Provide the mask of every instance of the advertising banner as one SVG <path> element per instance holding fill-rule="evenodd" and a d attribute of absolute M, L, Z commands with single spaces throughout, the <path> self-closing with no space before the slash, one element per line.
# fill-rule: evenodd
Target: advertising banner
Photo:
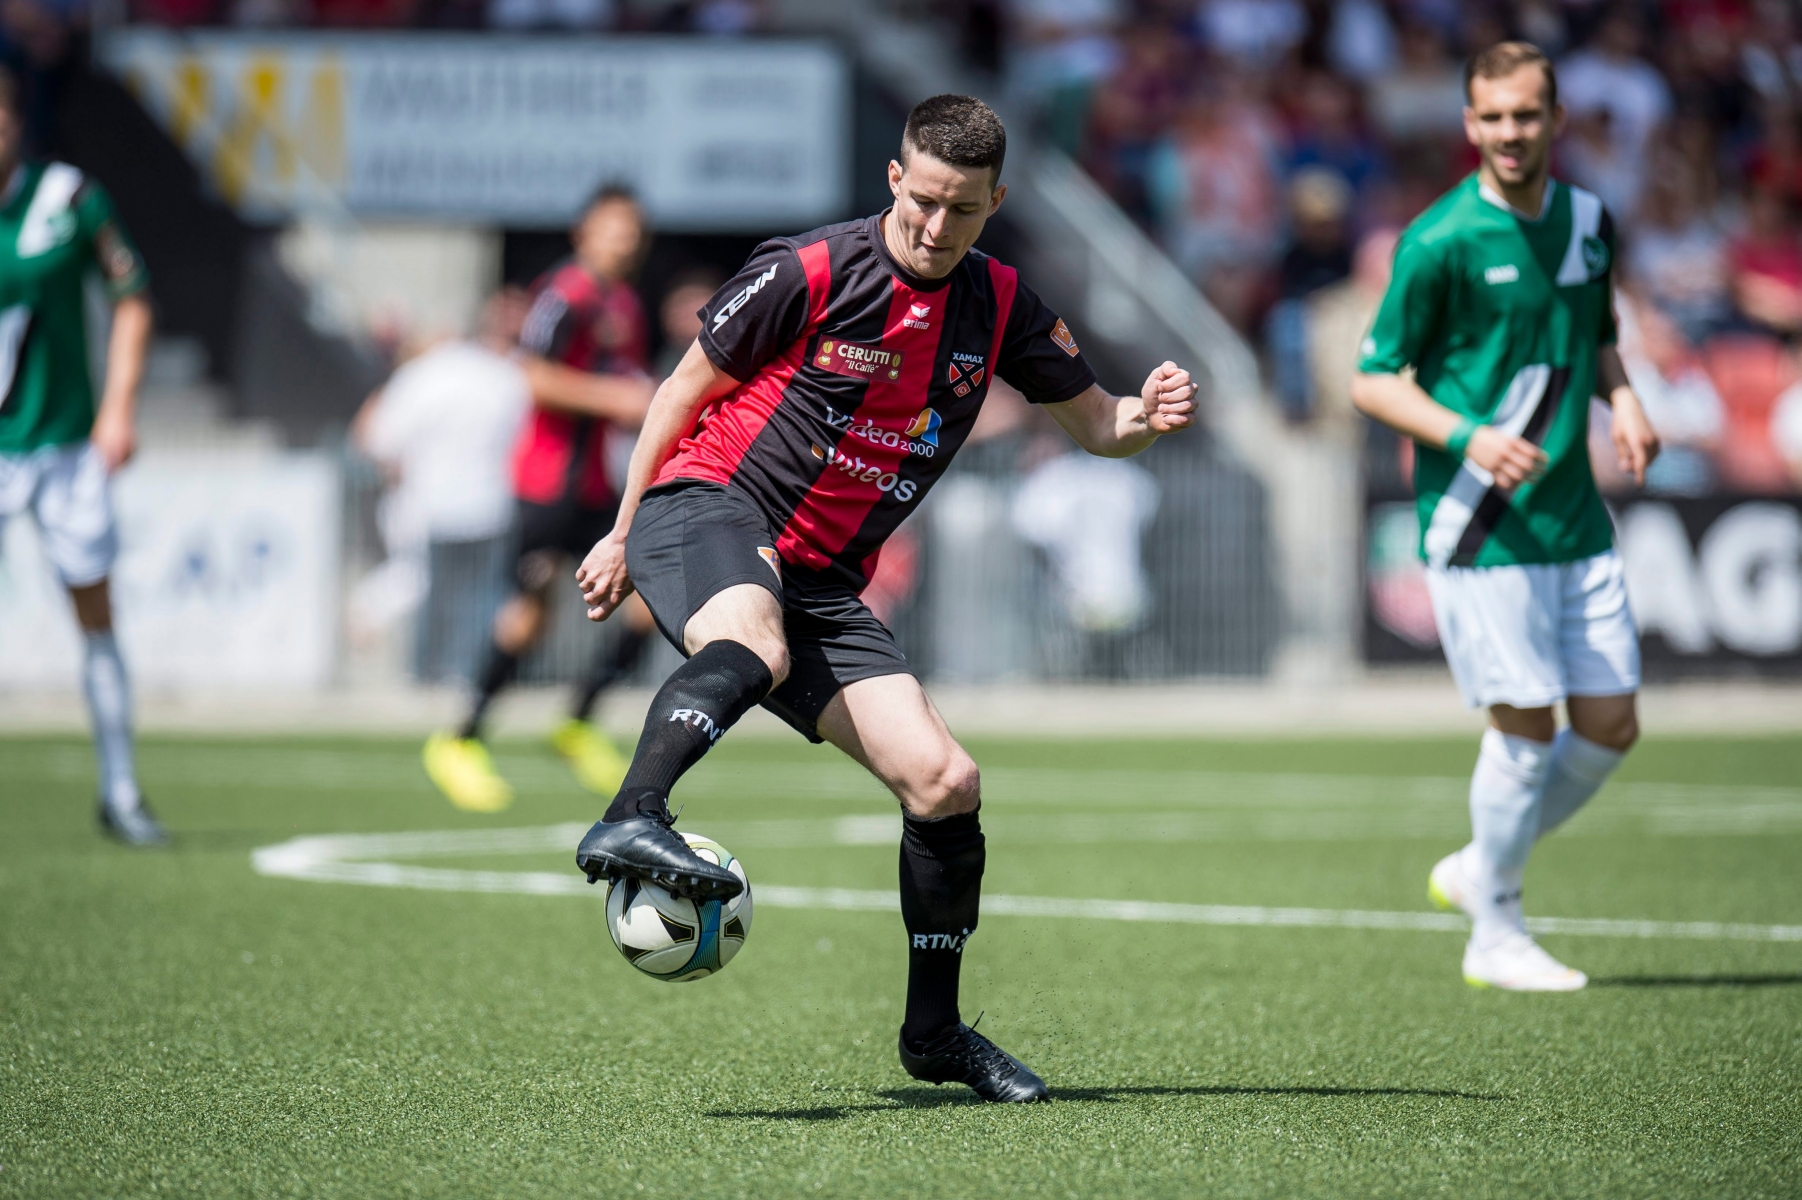
<path fill-rule="evenodd" d="M 186 32 L 136 28 L 104 34 L 98 51 L 229 202 L 250 219 L 269 220 L 332 208 L 359 216 L 457 220 L 527 227 L 563 225 L 598 184 L 620 181 L 636 189 L 657 225 L 690 232 L 801 228 L 841 218 L 848 212 L 851 102 L 847 65 L 835 47 L 819 42 L 642 37 L 508 37 L 486 34 Z"/>
<path fill-rule="evenodd" d="M 146 691 L 221 686 L 267 690 L 316 688 L 329 682 L 336 651 L 340 476 L 336 463 L 324 455 L 258 453 L 145 454 L 116 477 L 114 495 L 122 545 L 111 588 L 117 630 L 135 684 Z M 8 520 L 0 537 L 0 688 L 72 690 L 79 685 L 80 644 L 67 595 L 45 559 L 31 518 Z"/>
<path fill-rule="evenodd" d="M 1729 673 L 1802 674 L 1802 498 L 1720 496 L 1703 498 L 1639 497 L 1612 505 L 1618 546 L 1624 562 L 1630 603 L 1640 630 L 1645 671 L 1650 678 Z M 1365 654 L 1371 662 L 1435 661 L 1441 658 L 1422 566 L 1415 554 L 1417 526 L 1413 499 L 1375 499 L 1368 505 L 1365 535 Z"/>

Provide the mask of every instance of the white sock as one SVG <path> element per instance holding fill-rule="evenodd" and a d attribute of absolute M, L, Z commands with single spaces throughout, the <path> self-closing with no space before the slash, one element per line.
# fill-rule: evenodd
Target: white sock
<path fill-rule="evenodd" d="M 1462 854 L 1461 865 L 1474 886 L 1473 938 L 1479 946 L 1490 945 L 1509 933 L 1525 929 L 1520 896 L 1525 864 L 1538 832 L 1540 802 L 1551 767 L 1552 744 L 1506 734 L 1492 728 L 1485 733 L 1471 785 L 1470 804 L 1473 838 Z"/>
<path fill-rule="evenodd" d="M 132 811 L 141 803 L 133 763 L 130 689 L 127 675 L 113 632 L 84 632 L 83 686 L 92 724 L 98 763 L 101 798 L 116 811 Z"/>
<path fill-rule="evenodd" d="M 1567 727 L 1558 734 L 1553 744 L 1551 768 L 1540 806 L 1537 837 L 1544 837 L 1574 815 L 1603 784 L 1623 760 L 1624 754 L 1587 740 Z"/>

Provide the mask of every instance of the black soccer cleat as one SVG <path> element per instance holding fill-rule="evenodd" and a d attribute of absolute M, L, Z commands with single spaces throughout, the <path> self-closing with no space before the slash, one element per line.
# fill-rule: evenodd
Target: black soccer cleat
<path fill-rule="evenodd" d="M 898 1046 L 903 1069 L 915 1079 L 938 1084 L 950 1082 L 967 1084 L 985 1101 L 1003 1103 L 1029 1103 L 1048 1099 L 1048 1089 L 1042 1080 L 1029 1068 L 971 1027 L 961 1023 L 925 1046 L 919 1054 L 910 1051 L 903 1036 Z"/>
<path fill-rule="evenodd" d="M 102 831 L 133 847 L 161 847 L 169 844 L 171 837 L 142 800 L 133 810 L 116 810 L 102 799 L 98 804 L 97 819 Z"/>
<path fill-rule="evenodd" d="M 692 900 L 729 899 L 742 893 L 745 885 L 734 873 L 698 856 L 670 825 L 653 817 L 634 817 L 616 822 L 597 822 L 580 842 L 575 860 L 591 884 L 603 877 L 613 879 L 628 877 L 656 884 Z"/>

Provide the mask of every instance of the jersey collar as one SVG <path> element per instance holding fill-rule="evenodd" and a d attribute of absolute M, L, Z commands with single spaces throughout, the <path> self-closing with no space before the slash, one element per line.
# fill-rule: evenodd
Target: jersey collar
<path fill-rule="evenodd" d="M 925 292 L 941 290 L 950 284 L 956 272 L 957 266 L 940 279 L 924 279 L 907 270 L 893 258 L 887 248 L 882 228 L 883 218 L 892 211 L 892 207 L 866 219 L 867 235 L 879 258 L 887 270 L 911 290 Z"/>
<path fill-rule="evenodd" d="M 1558 184 L 1554 178 L 1548 178 L 1540 212 L 1536 215 L 1528 214 L 1514 207 L 1499 194 L 1478 179 L 1478 192 L 1480 199 L 1527 223 L 1536 224 L 1544 221 L 1551 211 Z"/>

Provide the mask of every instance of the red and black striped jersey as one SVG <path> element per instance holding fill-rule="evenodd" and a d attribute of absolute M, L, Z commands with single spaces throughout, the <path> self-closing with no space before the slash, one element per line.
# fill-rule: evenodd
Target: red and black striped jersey
<path fill-rule="evenodd" d="M 550 270 L 534 285 L 534 302 L 521 331 L 520 344 L 524 351 L 579 370 L 605 374 L 644 375 L 648 359 L 648 331 L 643 307 L 634 289 L 625 282 L 598 280 L 572 259 Z M 585 508 L 606 508 L 617 499 L 607 471 L 607 442 L 612 427 L 609 421 L 534 407 L 515 445 L 513 457 L 515 495 L 539 505 L 571 501 Z"/>
<path fill-rule="evenodd" d="M 706 408 L 654 483 L 703 480 L 743 491 L 770 517 L 783 561 L 837 575 L 861 591 L 873 573 L 880 546 L 922 500 L 965 440 L 996 374 L 1035 403 L 1060 403 L 1085 392 L 1096 380 L 1065 325 L 1004 264 L 972 250 L 946 278 L 921 280 L 894 262 L 883 241 L 880 215 L 766 242 L 701 311 L 701 347 L 715 365 L 742 385 Z"/>

